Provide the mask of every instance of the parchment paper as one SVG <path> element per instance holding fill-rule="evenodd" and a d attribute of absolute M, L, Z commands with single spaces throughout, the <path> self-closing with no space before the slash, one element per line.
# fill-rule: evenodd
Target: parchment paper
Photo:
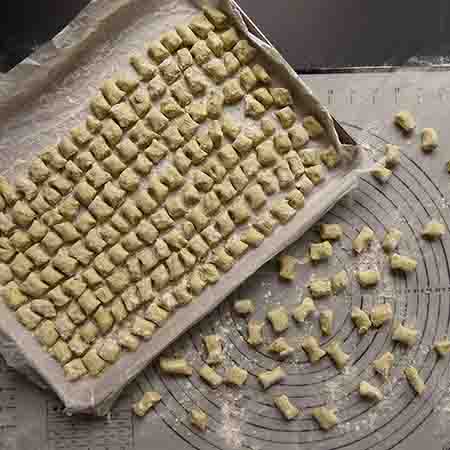
<path fill-rule="evenodd" d="M 54 38 L 49 47 L 40 51 L 0 80 L 0 165 L 3 173 L 11 179 L 25 167 L 23 163 L 17 164 L 17 160 L 28 160 L 44 146 L 53 143 L 85 117 L 87 101 L 105 78 L 118 71 L 129 71 L 128 56 L 135 51 L 144 51 L 146 43 L 179 23 L 186 22 L 199 11 L 199 4 L 187 0 L 121 1 L 113 2 L 99 0 L 90 4 L 67 29 Z M 209 288 L 191 305 L 182 309 L 182 314 L 174 314 L 165 325 L 148 343 L 142 344 L 136 354 L 126 354 L 98 379 L 88 378 L 72 384 L 65 381 L 61 368 L 37 343 L 31 334 L 25 331 L 5 305 L 0 302 L 0 327 L 21 351 L 30 365 L 55 391 L 65 404 L 67 413 L 83 413 L 105 414 L 120 391 L 131 380 L 155 357 L 175 339 L 219 304 L 230 292 L 259 267 L 304 233 L 312 224 L 355 186 L 362 170 L 367 169 L 367 156 L 356 147 L 342 146 L 331 117 L 293 70 L 275 50 L 250 33 L 233 3 L 224 0 L 218 4 L 230 13 L 243 33 L 261 50 L 261 57 L 278 79 L 289 86 L 294 95 L 298 112 L 317 116 L 325 127 L 330 141 L 339 151 L 350 155 L 345 165 L 331 173 L 327 181 L 308 198 L 308 208 L 298 214 L 288 225 L 281 227 L 258 248 L 247 255 L 215 285 Z M 24 364 L 15 362 L 3 346 L 0 350 L 8 362 L 19 368 L 25 368 Z"/>

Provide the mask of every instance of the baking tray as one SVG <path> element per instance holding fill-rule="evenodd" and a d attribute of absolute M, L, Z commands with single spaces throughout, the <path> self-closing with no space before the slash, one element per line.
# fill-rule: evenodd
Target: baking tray
<path fill-rule="evenodd" d="M 137 15 L 141 27 L 146 16 L 140 7 L 142 3 L 137 1 L 127 2 L 115 2 L 111 10 L 111 3 L 96 2 L 80 14 L 82 27 L 69 26 L 67 34 L 62 33 L 53 40 L 64 50 L 44 65 L 36 54 L 1 81 L 2 92 L 0 115 L 10 115 L 4 126 L 6 133 L 0 147 L 10 149 L 15 136 L 19 136 L 25 124 L 29 127 L 31 121 L 39 125 L 39 133 L 33 134 L 32 126 L 20 140 L 21 149 L 2 153 L 0 160 L 4 168 L 9 167 L 5 174 L 11 176 L 17 169 L 16 159 L 25 158 L 37 150 L 36 145 L 46 143 L 75 124 L 84 113 L 76 98 L 70 98 L 79 94 L 72 84 L 87 83 L 83 77 L 87 72 L 88 85 L 94 78 L 98 82 L 110 72 L 110 66 L 106 69 L 94 60 L 91 65 L 83 66 L 83 50 L 87 53 L 95 47 L 97 37 L 103 45 L 102 50 L 109 53 L 95 56 L 104 62 L 104 58 L 109 61 L 114 47 L 114 57 L 129 53 L 132 42 L 125 37 L 118 53 L 116 42 L 105 41 L 111 26 L 120 38 L 129 30 L 124 24 L 130 26 Z M 261 265 L 279 252 L 287 245 L 295 240 L 342 197 L 355 187 L 362 168 L 367 169 L 367 155 L 352 146 L 355 158 L 330 176 L 326 184 L 309 197 L 308 215 L 298 213 L 289 224 L 277 229 L 273 236 L 267 238 L 262 246 L 246 255 L 231 271 L 224 275 L 218 284 L 207 289 L 196 302 L 182 310 L 184 314 L 175 314 L 149 342 L 141 345 L 137 353 L 125 355 L 97 379 L 86 379 L 72 383 L 66 382 L 60 368 L 50 356 L 41 350 L 31 334 L 27 332 L 16 322 L 10 311 L 1 303 L 0 327 L 22 351 L 31 365 L 54 390 L 65 403 L 68 413 L 81 412 L 101 414 L 106 412 L 111 402 L 125 385 L 131 380 L 154 358 L 175 339 L 214 308 L 235 288 Z M 308 112 L 318 116 L 328 131 L 332 143 L 343 152 L 344 148 L 341 143 L 355 144 L 343 129 L 334 130 L 332 119 L 304 84 L 297 80 L 293 71 L 275 50 L 248 31 L 235 2 L 225 2 L 222 6 L 232 14 L 238 26 L 261 51 L 264 58 L 290 86 L 297 99 L 301 98 L 308 106 Z M 177 2 L 156 2 L 146 4 L 147 12 L 157 12 L 156 16 L 171 12 L 171 24 L 179 23 L 179 16 L 174 11 Z M 16 83 L 22 76 L 23 86 L 11 94 L 4 90 L 16 74 Z M 21 114 L 19 123 L 10 117 L 17 118 L 18 103 L 33 98 L 33 103 Z M 188 10 L 185 3 L 175 11 L 185 17 L 189 17 L 196 9 Z M 30 76 L 24 76 L 31 60 L 38 70 Z M 57 81 L 53 77 L 70 69 L 72 70 L 67 78 Z M 66 109 L 58 102 L 62 99 L 76 105 Z M 120 58 L 113 60 L 112 66 L 116 70 L 120 64 Z M 162 30 L 155 27 L 152 37 L 160 34 Z M 78 59 L 75 67 L 70 67 L 75 55 Z M 55 124 L 52 118 L 56 113 L 59 121 Z M 82 84 L 84 91 L 93 87 Z M 51 86 L 50 92 L 44 90 Z"/>

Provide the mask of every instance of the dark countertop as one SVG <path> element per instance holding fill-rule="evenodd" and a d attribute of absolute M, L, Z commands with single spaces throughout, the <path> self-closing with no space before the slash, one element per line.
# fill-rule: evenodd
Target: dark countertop
<path fill-rule="evenodd" d="M 402 65 L 415 56 L 439 56 L 450 57 L 450 5 L 448 0 L 410 1 L 380 0 L 376 1 L 346 0 L 333 1 L 324 0 L 239 0 L 240 4 L 255 21 L 266 35 L 281 51 L 292 65 L 299 71 L 310 71 L 320 67 Z M 40 0 L 35 2 L 28 0 L 3 0 L 0 21 L 0 71 L 7 71 L 63 28 L 89 0 Z"/>

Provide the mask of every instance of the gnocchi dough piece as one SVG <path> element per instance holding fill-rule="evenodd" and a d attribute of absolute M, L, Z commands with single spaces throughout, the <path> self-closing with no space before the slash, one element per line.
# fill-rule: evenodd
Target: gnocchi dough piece
<path fill-rule="evenodd" d="M 161 357 L 159 360 L 159 365 L 162 372 L 166 374 L 174 375 L 191 376 L 193 372 L 192 368 L 187 361 L 183 358 L 173 358 Z"/>
<path fill-rule="evenodd" d="M 205 41 L 201 40 L 202 41 L 198 41 L 191 49 L 191 52 L 193 56 L 195 61 L 199 66 L 203 66 L 204 65 L 211 60 L 214 56 L 213 52 L 212 52 L 208 46 Z"/>
<path fill-rule="evenodd" d="M 434 349 L 439 356 L 439 357 L 443 357 L 447 354 L 450 353 L 450 340 L 446 338 L 435 342 L 433 346 Z"/>
<path fill-rule="evenodd" d="M 192 66 L 194 62 L 193 59 L 192 55 L 188 49 L 187 48 L 183 48 L 179 50 L 178 50 L 176 55 L 177 57 L 177 64 L 181 71 L 185 71 L 187 68 Z"/>
<path fill-rule="evenodd" d="M 112 106 L 120 102 L 126 94 L 126 93 L 119 88 L 114 80 L 110 79 L 104 81 L 104 82 L 100 89 L 107 101 Z"/>
<path fill-rule="evenodd" d="M 278 333 L 284 332 L 289 326 L 289 317 L 286 309 L 282 306 L 270 310 L 267 314 L 268 321 L 270 321 L 275 332 Z"/>
<path fill-rule="evenodd" d="M 161 36 L 161 42 L 167 49 L 171 53 L 173 53 L 180 48 L 183 43 L 183 42 L 181 38 L 177 33 L 176 31 L 172 30 L 165 33 Z"/>
<path fill-rule="evenodd" d="M 288 89 L 277 87 L 279 88 L 272 88 L 271 87 L 270 92 L 272 96 L 276 107 L 281 108 L 282 108 L 293 105 L 293 99 Z"/>
<path fill-rule="evenodd" d="M 382 375 L 384 379 L 387 379 L 393 366 L 394 362 L 394 358 L 393 354 L 389 352 L 386 352 L 378 358 L 373 361 L 373 366 L 375 371 L 381 375 Z"/>
<path fill-rule="evenodd" d="M 189 26 L 185 25 L 178 25 L 180 26 L 176 26 L 176 31 L 181 38 L 183 42 L 184 45 L 189 48 L 193 46 L 199 40 L 197 36 L 194 33 Z"/>
<path fill-rule="evenodd" d="M 224 382 L 231 385 L 238 386 L 242 386 L 246 382 L 248 377 L 248 373 L 246 370 L 236 366 L 233 366 L 226 369 L 224 377 Z"/>
<path fill-rule="evenodd" d="M 223 139 L 223 134 L 221 125 L 219 121 L 218 120 L 214 120 L 209 123 L 208 128 L 208 134 L 211 139 L 215 148 L 220 147 L 221 144 Z"/>
<path fill-rule="evenodd" d="M 378 284 L 380 280 L 380 273 L 376 270 L 363 270 L 365 271 L 360 271 L 356 273 L 357 280 L 360 285 L 361 286 L 366 288 L 371 287 L 372 287 Z"/>
<path fill-rule="evenodd" d="M 156 325 L 149 321 L 139 316 L 136 316 L 133 323 L 131 330 L 132 334 L 141 337 L 145 340 L 150 339 L 156 329 Z"/>
<path fill-rule="evenodd" d="M 207 102 L 207 111 L 209 119 L 218 119 L 223 115 L 224 96 L 222 92 L 214 90 L 212 90 L 209 94 Z"/>
<path fill-rule="evenodd" d="M 239 76 L 242 87 L 244 88 L 246 92 L 248 92 L 252 91 L 257 84 L 257 80 L 253 72 L 250 67 L 247 66 L 243 68 L 242 69 Z"/>
<path fill-rule="evenodd" d="M 297 259 L 291 256 L 287 255 L 282 255 L 279 259 L 280 268 L 279 273 L 280 277 L 285 280 L 292 281 L 295 279 L 296 273 L 296 268 L 298 261 Z"/>
<path fill-rule="evenodd" d="M 440 238 L 445 234 L 446 230 L 445 225 L 436 221 L 431 221 L 425 225 L 422 231 L 422 237 L 428 240 L 435 240 Z"/>
<path fill-rule="evenodd" d="M 207 106 L 205 101 L 197 101 L 187 106 L 186 109 L 187 112 L 193 120 L 194 122 L 201 123 L 205 121 L 208 115 L 207 110 Z M 212 150 L 213 144 L 209 137 L 207 133 L 203 133 L 197 137 L 200 146 L 208 153 Z M 205 142 L 206 138 L 209 145 Z"/>
<path fill-rule="evenodd" d="M 333 146 L 329 146 L 329 147 L 325 149 L 320 151 L 320 158 L 321 160 L 325 165 L 328 169 L 332 169 L 336 167 L 339 163 L 340 161 L 340 157 L 338 153 L 334 147 Z"/>
<path fill-rule="evenodd" d="M 224 47 L 226 51 L 230 50 L 238 43 L 239 39 L 238 33 L 234 27 L 231 27 L 219 35 L 223 43 Z"/>
<path fill-rule="evenodd" d="M 278 178 L 274 175 L 270 169 L 266 170 L 263 170 L 257 173 L 257 181 L 261 186 L 264 191 L 267 195 L 271 195 L 277 193 L 280 188 Z"/>
<path fill-rule="evenodd" d="M 98 354 L 96 350 L 92 348 L 83 356 L 82 360 L 88 371 L 92 376 L 98 376 L 103 370 L 106 366 L 105 362 Z"/>
<path fill-rule="evenodd" d="M 248 64 L 256 57 L 257 51 L 254 47 L 252 47 L 246 39 L 238 41 L 232 50 L 233 53 L 242 65 Z"/>
<path fill-rule="evenodd" d="M 384 152 L 384 158 L 385 166 L 391 170 L 395 168 L 400 162 L 401 155 L 400 152 L 400 147 L 396 145 L 390 144 L 386 144 L 386 146 Z"/>
<path fill-rule="evenodd" d="M 332 334 L 333 328 L 334 314 L 332 310 L 330 309 L 320 310 L 319 321 L 321 330 L 323 335 L 329 336 Z"/>
<path fill-rule="evenodd" d="M 161 396 L 158 392 L 154 391 L 146 391 L 137 403 L 133 404 L 133 410 L 136 416 L 142 417 L 161 400 Z"/>
<path fill-rule="evenodd" d="M 147 50 L 149 55 L 158 65 L 168 58 L 169 58 L 170 54 L 168 50 L 158 41 L 153 41 L 148 44 L 148 48 Z"/>
<path fill-rule="evenodd" d="M 352 245 L 353 250 L 358 254 L 367 249 L 372 241 L 375 239 L 375 235 L 374 231 L 367 226 L 364 226 L 359 233 L 357 237 L 353 240 Z"/>
<path fill-rule="evenodd" d="M 415 129 L 416 125 L 416 123 L 414 117 L 409 111 L 403 110 L 397 113 L 394 117 L 394 122 L 402 131 L 406 133 L 410 133 Z"/>
<path fill-rule="evenodd" d="M 314 139 L 320 138 L 324 133 L 325 130 L 315 117 L 311 116 L 308 116 L 304 118 L 303 122 L 303 126 L 306 130 L 311 138 Z"/>
<path fill-rule="evenodd" d="M 273 104 L 273 98 L 268 89 L 266 88 L 259 88 L 253 92 L 253 95 L 257 101 L 261 103 L 266 109 L 269 109 Z M 251 89 L 247 89 L 245 90 L 249 91 L 256 85 L 257 81 L 256 76 L 255 78 L 255 82 L 252 87 Z M 276 130 L 274 128 L 270 128 L 271 132 L 269 135 L 273 134 Z M 252 70 L 253 77 L 254 76 L 255 76 Z M 241 71 L 241 75 L 242 77 L 242 73 Z"/>
<path fill-rule="evenodd" d="M 129 104 L 125 103 L 121 103 L 114 105 L 111 109 L 111 113 L 113 117 L 122 129 L 128 128 L 135 124 L 139 119 L 138 117 Z"/>
<path fill-rule="evenodd" d="M 229 271 L 233 266 L 235 261 L 233 257 L 229 255 L 223 247 L 219 247 L 219 248 L 214 250 L 213 253 L 214 254 L 212 262 L 215 265 L 221 270 L 225 272 Z"/>
<path fill-rule="evenodd" d="M 251 95 L 246 95 L 244 99 L 245 105 L 245 112 L 246 116 L 251 117 L 249 118 L 257 119 L 261 117 L 265 112 L 266 110 L 265 106 L 261 103 L 254 97 Z"/>
<path fill-rule="evenodd" d="M 86 367 L 81 359 L 75 359 L 64 365 L 64 373 L 66 378 L 70 381 L 74 381 L 78 379 L 88 373 Z M 63 355 L 58 349 L 56 354 Z"/>
<path fill-rule="evenodd" d="M 376 180 L 382 184 L 383 184 L 387 183 L 390 178 L 392 174 L 392 171 L 385 167 L 379 164 L 376 167 L 370 171 L 372 175 Z"/>
<path fill-rule="evenodd" d="M 203 66 L 204 70 L 215 83 L 222 83 L 226 79 L 228 74 L 225 65 L 221 59 L 212 59 Z"/>
<path fill-rule="evenodd" d="M 412 258 L 394 253 L 390 258 L 390 264 L 392 270 L 403 271 L 401 272 L 407 273 L 415 271 L 417 266 L 417 261 Z"/>
<path fill-rule="evenodd" d="M 279 356 L 283 358 L 287 357 L 295 351 L 293 347 L 290 346 L 284 337 L 281 337 L 276 339 L 269 345 L 268 350 L 269 352 L 278 353 Z"/>
<path fill-rule="evenodd" d="M 274 135 L 277 129 L 274 120 L 268 117 L 263 117 L 261 120 L 261 129 L 266 137 L 269 137 Z M 268 107 L 265 102 L 262 101 L 262 99 L 260 100 L 268 109 Z"/>
<path fill-rule="evenodd" d="M 298 155 L 295 151 L 290 151 L 285 157 L 293 174 L 296 179 L 300 178 L 304 173 L 304 167 L 300 157 Z"/>
<path fill-rule="evenodd" d="M 194 95 L 200 95 L 204 93 L 207 87 L 207 83 L 205 79 L 200 70 L 195 67 L 190 67 L 184 72 L 184 76 L 189 87 Z"/>
<path fill-rule="evenodd" d="M 203 341 L 208 355 L 206 360 L 207 364 L 220 364 L 224 359 L 223 348 L 222 343 L 223 341 L 221 337 L 217 335 L 209 335 L 203 337 Z"/>
<path fill-rule="evenodd" d="M 361 381 L 359 387 L 359 394 L 363 397 L 369 399 L 369 400 L 380 401 L 384 398 L 382 391 L 378 388 L 365 381 Z"/>
<path fill-rule="evenodd" d="M 184 109 L 177 103 L 173 97 L 169 97 L 164 99 L 160 102 L 160 111 L 169 119 L 173 119 L 183 114 L 184 113 Z"/>
<path fill-rule="evenodd" d="M 244 195 L 250 206 L 253 210 L 257 210 L 261 208 L 266 202 L 266 196 L 262 188 L 259 184 L 255 184 L 247 189 Z"/>
<path fill-rule="evenodd" d="M 224 63 L 227 70 L 229 76 L 233 75 L 238 72 L 238 71 L 241 66 L 240 62 L 239 61 L 235 56 L 234 54 L 230 52 L 226 52 L 223 57 Z"/>
<path fill-rule="evenodd" d="M 115 146 L 119 142 L 122 137 L 123 133 L 122 129 L 111 119 L 109 118 L 104 120 L 101 134 L 111 146 Z"/>
<path fill-rule="evenodd" d="M 155 100 L 162 97 L 165 93 L 167 89 L 167 87 L 160 75 L 157 75 L 149 82 L 148 87 L 149 94 L 152 100 Z"/>
<path fill-rule="evenodd" d="M 231 105 L 236 103 L 240 101 L 244 97 L 245 93 L 240 84 L 238 80 L 234 79 L 230 79 L 225 82 L 223 86 L 224 103 L 227 105 Z"/>
<path fill-rule="evenodd" d="M 349 362 L 351 356 L 347 354 L 342 350 L 341 345 L 338 341 L 334 341 L 330 343 L 325 347 L 326 354 L 327 353 L 335 364 L 338 369 L 343 369 L 345 365 Z"/>
<path fill-rule="evenodd" d="M 291 128 L 294 124 L 296 120 L 296 115 L 294 111 L 293 111 L 291 107 L 288 106 L 278 111 L 275 114 L 283 128 L 287 129 Z"/>
<path fill-rule="evenodd" d="M 292 186 L 295 180 L 295 178 L 291 170 L 288 162 L 284 160 L 279 163 L 280 164 L 276 167 L 275 172 L 278 179 L 280 188 L 283 189 L 287 189 Z"/>
<path fill-rule="evenodd" d="M 314 408 L 312 411 L 312 415 L 322 429 L 327 431 L 336 426 L 338 422 L 338 420 L 336 415 L 336 411 L 337 410 L 323 406 L 322 407 Z"/>
<path fill-rule="evenodd" d="M 403 344 L 407 346 L 412 346 L 416 343 L 418 335 L 417 330 L 403 325 L 398 323 L 395 328 L 392 336 L 392 340 Z"/>
<path fill-rule="evenodd" d="M 293 310 L 292 314 L 295 320 L 300 323 L 303 323 L 309 316 L 317 311 L 317 309 L 314 302 L 312 298 L 308 297 L 307 297 L 303 299 L 302 303 Z"/>
<path fill-rule="evenodd" d="M 196 35 L 202 39 L 206 39 L 209 32 L 214 30 L 214 26 L 208 19 L 205 15 L 201 14 L 194 17 L 189 25 L 189 26 Z M 212 9 L 208 8 L 208 10 L 212 11 Z"/>
<path fill-rule="evenodd" d="M 372 321 L 371 321 L 369 316 L 366 312 L 361 309 L 357 307 L 353 307 L 352 309 L 351 316 L 352 320 L 357 328 L 359 334 L 365 334 L 369 330 L 372 325 Z"/>
<path fill-rule="evenodd" d="M 283 394 L 279 396 L 274 396 L 273 399 L 275 405 L 280 411 L 286 420 L 291 420 L 298 416 L 300 412 L 298 408 L 292 404 L 287 396 Z"/>
<path fill-rule="evenodd" d="M 317 243 L 312 243 L 310 246 L 310 257 L 312 261 L 316 262 L 321 260 L 330 258 L 333 254 L 333 249 L 329 241 L 323 241 L 325 242 Z"/>
<path fill-rule="evenodd" d="M 263 342 L 263 334 L 264 322 L 255 320 L 250 320 L 248 323 L 248 332 L 247 343 L 250 345 L 255 347 L 262 344 Z"/>
<path fill-rule="evenodd" d="M 137 73 L 144 81 L 148 81 L 152 79 L 157 73 L 157 68 L 152 64 L 144 57 L 139 55 L 132 55 L 130 58 L 130 63 L 133 67 Z"/>
<path fill-rule="evenodd" d="M 409 366 L 404 369 L 404 373 L 409 383 L 414 390 L 419 396 L 423 394 L 424 393 L 426 389 L 426 385 L 416 368 L 412 366 Z"/>
<path fill-rule="evenodd" d="M 303 340 L 301 345 L 303 349 L 307 355 L 311 363 L 315 363 L 319 361 L 322 357 L 326 355 L 326 351 L 320 348 L 319 344 L 316 338 L 312 336 L 306 336 Z"/>
<path fill-rule="evenodd" d="M 267 140 L 261 144 L 256 147 L 256 151 L 258 160 L 263 167 L 271 166 L 278 161 L 278 156 L 275 150 L 275 148 L 272 140 Z"/>
<path fill-rule="evenodd" d="M 260 246 L 259 245 L 263 242 L 265 236 L 261 233 L 254 227 L 250 225 L 241 235 L 241 240 L 248 245 L 255 248 Z"/>
<path fill-rule="evenodd" d="M 296 210 L 292 208 L 289 204 L 284 198 L 273 203 L 271 210 L 272 215 L 282 224 L 285 224 L 291 220 L 295 214 Z"/>
<path fill-rule="evenodd" d="M 390 253 L 396 250 L 400 242 L 403 233 L 399 230 L 394 228 L 389 228 L 391 229 L 388 229 L 385 235 L 384 239 L 382 243 L 383 250 L 388 253 Z"/>
<path fill-rule="evenodd" d="M 163 326 L 164 322 L 169 318 L 169 312 L 168 312 L 159 306 L 155 303 L 151 303 L 145 312 L 145 318 L 150 321 L 154 323 L 160 327 Z"/>
<path fill-rule="evenodd" d="M 206 42 L 209 48 L 210 48 L 217 58 L 221 58 L 223 56 L 224 52 L 224 45 L 222 40 L 215 32 L 211 31 L 210 30 L 207 37 Z"/>
<path fill-rule="evenodd" d="M 310 180 L 311 180 L 314 185 L 317 185 L 321 183 L 324 179 L 325 174 L 324 174 L 322 165 L 314 165 L 316 166 L 309 167 L 305 169 L 305 173 Z"/>
<path fill-rule="evenodd" d="M 334 240 L 340 240 L 343 236 L 343 231 L 341 225 L 337 224 L 321 224 L 320 227 L 320 236 L 322 240 L 327 240 L 325 241 Z"/>
<path fill-rule="evenodd" d="M 209 366 L 205 364 L 198 371 L 199 376 L 208 383 L 211 387 L 215 388 L 222 384 L 223 383 L 223 379 L 214 369 Z"/>
<path fill-rule="evenodd" d="M 191 410 L 191 421 L 192 425 L 193 425 L 202 431 L 206 431 L 208 423 L 208 416 L 202 411 L 197 408 L 195 408 Z"/>
<path fill-rule="evenodd" d="M 209 6 L 205 6 L 204 5 L 203 10 L 206 16 L 214 25 L 217 29 L 222 29 L 227 28 L 228 24 L 228 17 L 220 10 Z"/>
<path fill-rule="evenodd" d="M 255 64 L 252 68 L 253 72 L 258 80 L 260 82 L 264 84 L 268 84 L 271 82 L 271 78 L 269 74 L 267 72 L 265 68 L 258 64 Z"/>
<path fill-rule="evenodd" d="M 233 256 L 233 257 L 238 258 L 244 254 L 248 249 L 248 245 L 238 238 L 233 237 L 228 240 L 228 241 L 225 246 L 227 251 Z"/>
<path fill-rule="evenodd" d="M 286 376 L 285 371 L 279 366 L 272 370 L 266 371 L 258 374 L 257 377 L 262 386 L 264 390 L 266 390 L 275 384 L 283 380 Z"/>
<path fill-rule="evenodd" d="M 386 322 L 391 320 L 393 316 L 392 308 L 390 304 L 386 303 L 387 304 L 380 304 L 375 306 L 372 310 L 370 314 L 371 321 L 373 326 L 377 328 L 381 326 Z"/>
<path fill-rule="evenodd" d="M 245 222 L 249 219 L 251 213 L 244 200 L 243 199 L 239 199 L 229 208 L 228 212 L 231 218 L 235 224 L 241 224 Z"/>
<path fill-rule="evenodd" d="M 309 287 L 311 294 L 313 298 L 321 298 L 332 294 L 332 287 L 330 279 L 312 278 L 309 283 Z"/>
<path fill-rule="evenodd" d="M 102 93 L 99 93 L 92 98 L 90 102 L 90 108 L 92 112 L 97 118 L 101 120 L 105 118 L 108 114 L 111 108 L 111 107 L 109 103 L 105 98 Z"/>
<path fill-rule="evenodd" d="M 242 299 L 244 300 L 239 300 L 234 303 L 233 308 L 236 313 L 240 315 L 246 315 L 251 314 L 255 311 L 255 307 L 253 301 L 249 299 Z"/>

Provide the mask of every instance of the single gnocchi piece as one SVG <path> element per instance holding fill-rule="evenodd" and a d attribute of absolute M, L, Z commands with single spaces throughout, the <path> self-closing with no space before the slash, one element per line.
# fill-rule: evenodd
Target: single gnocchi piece
<path fill-rule="evenodd" d="M 319 320 L 320 327 L 323 335 L 329 336 L 332 334 L 333 328 L 334 314 L 333 310 L 329 309 L 325 309 L 320 311 Z"/>
<path fill-rule="evenodd" d="M 160 357 L 159 364 L 160 368 L 163 372 L 167 374 L 174 375 L 191 376 L 193 372 L 192 368 L 187 361 L 183 358 L 170 358 Z"/>
<path fill-rule="evenodd" d="M 316 139 L 321 137 L 324 133 L 324 129 L 320 123 L 315 117 L 311 116 L 308 116 L 304 118 L 303 123 L 303 127 L 307 130 L 308 134 L 312 139 Z"/>
<path fill-rule="evenodd" d="M 380 274 L 378 270 L 362 270 L 364 271 L 359 271 L 356 273 L 356 277 L 361 287 L 367 288 L 376 286 L 379 282 L 381 277 L 380 278 Z"/>
<path fill-rule="evenodd" d="M 302 303 L 293 310 L 292 314 L 294 318 L 297 322 L 302 323 L 311 315 L 317 311 L 317 309 L 314 302 L 312 298 L 308 297 L 307 297 L 303 299 Z"/>
<path fill-rule="evenodd" d="M 197 408 L 195 408 L 191 410 L 191 421 L 192 425 L 193 425 L 202 431 L 206 431 L 208 423 L 208 416 L 202 411 Z"/>
<path fill-rule="evenodd" d="M 390 178 L 392 175 L 392 171 L 386 167 L 380 164 L 377 164 L 375 168 L 371 170 L 371 174 L 379 183 L 383 184 L 387 183 Z"/>
<path fill-rule="evenodd" d="M 420 396 L 424 393 L 426 389 L 426 385 L 424 381 L 415 367 L 411 366 L 409 366 L 404 369 L 404 373 L 409 383 L 416 393 Z"/>
<path fill-rule="evenodd" d="M 366 312 L 361 309 L 357 307 L 352 307 L 351 317 L 354 323 L 358 330 L 359 335 L 360 334 L 365 334 L 369 330 L 372 325 L 372 321 L 371 321 L 369 316 Z"/>
<path fill-rule="evenodd" d="M 268 321 L 270 321 L 275 332 L 278 333 L 284 332 L 289 326 L 289 316 L 287 310 L 282 306 L 271 309 L 267 314 Z"/>
<path fill-rule="evenodd" d="M 282 255 L 279 259 L 280 268 L 279 273 L 280 277 L 285 280 L 290 281 L 294 281 L 296 274 L 296 267 L 298 263 L 297 259 L 291 256 L 287 255 Z"/>
<path fill-rule="evenodd" d="M 276 339 L 269 345 L 268 350 L 269 352 L 276 353 L 282 358 L 284 358 L 294 353 L 295 349 L 288 344 L 287 340 L 283 337 L 281 337 Z"/>
<path fill-rule="evenodd" d="M 224 382 L 228 384 L 241 387 L 240 386 L 244 385 L 247 380 L 248 376 L 248 372 L 246 370 L 236 366 L 233 366 L 226 369 L 224 377 Z"/>
<path fill-rule="evenodd" d="M 413 346 L 417 342 L 418 333 L 416 329 L 405 326 L 401 324 L 397 324 L 395 328 L 392 336 L 392 340 L 403 344 L 409 347 Z"/>
<path fill-rule="evenodd" d="M 435 350 L 439 357 L 443 357 L 446 355 L 450 353 L 450 340 L 447 338 L 434 342 L 433 349 Z"/>
<path fill-rule="evenodd" d="M 161 396 L 158 392 L 154 391 L 146 391 L 138 402 L 133 405 L 133 411 L 137 416 L 142 417 L 161 400 Z"/>
<path fill-rule="evenodd" d="M 328 296 L 332 294 L 332 285 L 330 280 L 328 279 L 315 278 L 309 281 L 309 289 L 313 298 L 320 298 Z"/>
<path fill-rule="evenodd" d="M 373 361 L 373 366 L 375 371 L 381 375 L 384 379 L 388 379 L 389 375 L 394 363 L 394 356 L 391 352 L 386 352 L 378 358 Z"/>
<path fill-rule="evenodd" d="M 342 270 L 334 275 L 331 280 L 332 284 L 332 289 L 335 294 L 343 290 L 348 286 L 349 280 L 347 274 L 345 270 Z"/>
<path fill-rule="evenodd" d="M 317 243 L 312 243 L 310 246 L 310 257 L 312 261 L 316 262 L 321 260 L 330 258 L 331 257 L 333 253 L 333 249 L 329 241 L 323 241 L 325 242 Z"/>
<path fill-rule="evenodd" d="M 238 80 L 234 79 L 230 79 L 225 82 L 223 86 L 223 90 L 224 102 L 225 104 L 230 105 L 234 104 L 240 101 L 244 97 L 245 93 L 240 84 Z"/>
<path fill-rule="evenodd" d="M 354 251 L 358 254 L 362 252 L 368 248 L 370 244 L 375 238 L 375 234 L 373 230 L 367 226 L 364 226 L 360 231 L 356 238 L 353 240 L 352 245 Z"/>
<path fill-rule="evenodd" d="M 428 240 L 436 240 L 440 238 L 445 234 L 446 230 L 446 229 L 445 225 L 436 221 L 429 221 L 424 227 L 422 231 L 422 237 Z"/>
<path fill-rule="evenodd" d="M 265 390 L 269 388 L 275 384 L 280 382 L 286 377 L 286 373 L 282 368 L 278 366 L 272 370 L 266 371 L 258 374 L 257 377 L 263 388 Z"/>
<path fill-rule="evenodd" d="M 385 166 L 389 169 L 393 170 L 400 162 L 401 157 L 400 148 L 399 146 L 391 144 L 386 144 L 386 146 L 384 152 L 384 160 Z"/>
<path fill-rule="evenodd" d="M 263 342 L 263 335 L 264 321 L 250 320 L 247 327 L 248 331 L 247 343 L 252 346 L 257 346 L 262 344 Z"/>
<path fill-rule="evenodd" d="M 388 229 L 385 235 L 384 239 L 382 243 L 383 250 L 388 253 L 390 253 L 396 250 L 400 242 L 401 238 L 403 234 L 400 230 L 393 228 L 389 228 L 391 229 Z"/>
<path fill-rule="evenodd" d="M 244 300 L 239 300 L 234 303 L 233 308 L 236 313 L 240 315 L 245 315 L 252 314 L 255 310 L 255 306 L 252 300 L 248 299 L 242 299 Z"/>
<path fill-rule="evenodd" d="M 361 381 L 359 387 L 359 393 L 361 396 L 370 400 L 376 401 L 380 401 L 385 397 L 380 389 L 365 381 Z"/>
<path fill-rule="evenodd" d="M 326 354 L 328 354 L 335 364 L 338 369 L 343 369 L 348 363 L 350 359 L 350 355 L 344 352 L 339 341 L 334 341 L 330 343 L 325 347 Z"/>
<path fill-rule="evenodd" d="M 296 121 L 297 118 L 295 113 L 290 106 L 289 106 L 277 111 L 275 114 L 284 129 L 288 129 L 292 127 Z"/>
<path fill-rule="evenodd" d="M 392 270 L 396 271 L 400 271 L 405 273 L 409 273 L 415 271 L 417 266 L 417 261 L 412 258 L 394 253 L 390 258 L 390 265 Z"/>
<path fill-rule="evenodd" d="M 320 348 L 319 344 L 316 338 L 312 336 L 305 336 L 301 344 L 301 345 L 311 363 L 315 363 L 319 361 L 322 357 L 326 355 L 326 351 Z"/>
<path fill-rule="evenodd" d="M 323 406 L 322 407 L 314 408 L 312 411 L 312 415 L 317 422 L 321 428 L 327 431 L 336 426 L 338 422 L 338 419 L 336 415 L 336 411 L 337 410 Z"/>
<path fill-rule="evenodd" d="M 223 379 L 214 369 L 209 366 L 205 364 L 198 371 L 199 376 L 208 383 L 211 387 L 215 388 L 222 384 L 223 383 Z"/>
<path fill-rule="evenodd" d="M 436 149 L 439 145 L 439 141 L 438 134 L 436 130 L 432 128 L 424 128 L 421 133 L 421 148 L 423 152 L 429 153 Z"/>
<path fill-rule="evenodd" d="M 378 328 L 388 321 L 392 320 L 393 315 L 392 306 L 388 303 L 380 304 L 375 306 L 372 310 L 370 314 L 371 321 L 373 326 Z"/>
<path fill-rule="evenodd" d="M 275 396 L 273 399 L 275 405 L 280 411 L 282 413 L 286 420 L 291 420 L 298 416 L 300 412 L 298 408 L 291 403 L 289 399 L 286 395 L 282 395 L 278 396 Z"/>
<path fill-rule="evenodd" d="M 411 112 L 404 110 L 402 110 L 397 113 L 394 117 L 394 122 L 403 132 L 407 133 L 411 133 L 416 127 L 416 122 Z"/>
<path fill-rule="evenodd" d="M 217 335 L 209 335 L 203 337 L 203 341 L 205 345 L 208 355 L 206 361 L 209 364 L 219 364 L 224 361 L 223 345 L 223 341 L 221 337 Z"/>

